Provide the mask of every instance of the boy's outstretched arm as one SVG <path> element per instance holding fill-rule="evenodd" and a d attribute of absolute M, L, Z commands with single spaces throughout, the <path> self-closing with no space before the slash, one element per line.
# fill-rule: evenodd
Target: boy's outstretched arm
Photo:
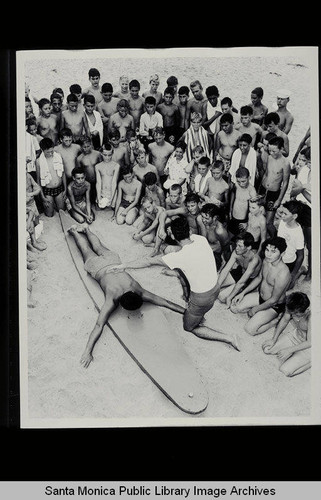
<path fill-rule="evenodd" d="M 104 326 L 112 312 L 116 309 L 117 305 L 112 298 L 107 298 L 104 304 L 101 309 L 95 326 L 90 335 L 85 349 L 82 355 L 80 362 L 86 369 L 93 360 L 92 352 L 95 345 L 97 341 L 100 337 L 102 333 Z"/>

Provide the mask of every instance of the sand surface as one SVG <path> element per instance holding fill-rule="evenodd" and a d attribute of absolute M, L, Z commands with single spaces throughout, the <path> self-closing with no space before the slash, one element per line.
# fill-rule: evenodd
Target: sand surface
<path fill-rule="evenodd" d="M 262 342 L 273 334 L 271 330 L 256 337 L 249 336 L 243 329 L 247 315 L 234 315 L 217 301 L 205 318 L 209 326 L 238 334 L 241 346 L 241 353 L 224 343 L 202 340 L 183 330 L 181 315 L 163 309 L 172 329 L 205 383 L 209 396 L 209 404 L 205 412 L 194 417 L 184 413 L 169 401 L 141 370 L 106 326 L 94 350 L 94 361 L 87 370 L 82 368 L 79 362 L 90 332 L 97 318 L 97 312 L 75 269 L 61 228 L 59 215 L 50 219 L 41 214 L 44 225 L 42 238 L 47 244 L 47 250 L 37 254 L 38 267 L 33 273 L 33 295 L 38 306 L 27 311 L 27 362 L 28 380 L 27 413 L 33 424 L 50 422 L 49 426 L 81 426 L 90 420 L 94 426 L 103 420 L 104 425 L 151 425 L 183 420 L 189 425 L 233 423 L 235 418 L 254 419 L 285 418 L 289 424 L 292 418 L 309 416 L 311 409 L 311 371 L 289 379 L 279 372 L 277 358 L 265 355 L 261 348 Z M 101 82 L 110 81 L 117 89 L 119 75 L 126 74 L 141 81 L 142 90 L 148 88 L 148 75 L 157 72 L 161 80 L 160 90 L 164 90 L 166 77 L 173 74 L 179 78 L 179 85 L 187 85 L 198 77 L 205 87 L 214 84 L 218 86 L 221 97 L 229 95 L 237 108 L 249 102 L 251 89 L 261 85 L 266 93 L 263 101 L 271 110 L 278 88 L 289 88 L 293 93 L 288 107 L 296 118 L 290 136 L 290 160 L 310 124 L 310 73 L 305 60 L 294 58 L 233 57 L 212 59 L 135 59 L 107 60 L 102 58 L 74 60 L 71 53 L 67 60 L 55 59 L 27 61 L 25 68 L 28 82 L 37 98 L 48 97 L 55 86 L 62 87 L 67 95 L 69 84 L 78 83 L 84 88 L 88 85 L 87 73 L 90 67 L 98 67 L 102 73 Z M 99 211 L 92 228 L 109 248 L 118 252 L 124 262 L 150 253 L 151 249 L 132 239 L 133 228 L 118 225 L 110 220 L 111 211 Z M 146 289 L 183 305 L 179 283 L 174 278 L 163 275 L 159 266 L 148 269 L 137 270 L 130 272 Z M 299 283 L 296 288 L 310 294 L 310 285 Z"/>

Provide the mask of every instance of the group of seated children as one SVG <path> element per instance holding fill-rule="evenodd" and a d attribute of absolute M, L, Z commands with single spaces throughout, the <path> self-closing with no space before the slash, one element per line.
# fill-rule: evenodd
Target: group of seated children
<path fill-rule="evenodd" d="M 206 237 L 213 251 L 222 289 L 218 298 L 235 313 L 248 311 L 250 319 L 245 329 L 254 336 L 276 325 L 274 338 L 264 346 L 264 353 L 281 352 L 283 372 L 290 375 L 301 372 L 294 360 L 303 358 L 297 337 L 293 348 L 280 345 L 279 336 L 289 321 L 296 322 L 301 341 L 307 331 L 309 299 L 299 292 L 284 294 L 293 288 L 302 274 L 311 280 L 311 217 L 310 144 L 308 140 L 301 144 L 291 167 L 289 160 L 289 134 L 294 119 L 285 106 L 290 99 L 286 91 L 278 92 L 278 112 L 270 113 L 262 103 L 263 90 L 259 87 L 251 92 L 251 105 L 242 106 L 239 115 L 230 98 L 219 99 L 217 86 L 208 87 L 204 95 L 201 83 L 197 80 L 177 91 L 177 77 L 169 77 L 164 94 L 158 92 L 159 79 L 156 74 L 151 77 L 149 91 L 139 96 L 140 83 L 122 76 L 119 92 L 114 92 L 111 84 L 99 85 L 100 73 L 92 68 L 89 73 L 90 87 L 83 92 L 77 84 L 71 85 L 65 108 L 60 90 L 55 89 L 50 99 L 39 100 L 39 116 L 35 118 L 29 108 L 26 123 L 27 171 L 27 224 L 31 246 L 43 250 L 43 243 L 34 237 L 35 218 L 39 215 L 35 201 L 47 217 L 53 217 L 55 210 L 66 209 L 77 222 L 91 224 L 97 211 L 111 210 L 116 224 L 134 226 L 133 239 L 153 248 L 151 256 L 177 251 L 181 248 L 171 235 L 170 223 L 175 217 L 186 216 L 191 232 Z M 271 244 L 281 262 L 271 302 L 255 291 L 265 277 L 267 263 L 271 262 Z M 189 89 L 194 95 L 189 99 Z M 303 264 L 307 254 L 307 265 Z"/>

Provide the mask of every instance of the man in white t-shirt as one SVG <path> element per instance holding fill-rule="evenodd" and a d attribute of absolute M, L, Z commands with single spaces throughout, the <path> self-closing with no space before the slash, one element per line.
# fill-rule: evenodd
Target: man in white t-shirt
<path fill-rule="evenodd" d="M 172 252 L 162 256 L 148 257 L 114 267 L 112 270 L 122 270 L 143 268 L 152 265 L 161 265 L 173 270 L 178 270 L 184 273 L 190 289 L 190 293 L 188 306 L 183 315 L 183 326 L 186 331 L 190 331 L 202 338 L 206 339 L 223 341 L 230 344 L 239 351 L 236 335 L 232 335 L 221 332 L 200 324 L 204 318 L 205 313 L 212 308 L 220 290 L 217 284 L 217 272 L 215 260 L 212 250 L 206 238 L 200 235 L 190 234 L 190 229 L 186 216 L 180 216 L 172 220 L 171 225 L 171 231 L 174 239 L 182 248 L 176 252 Z"/>
<path fill-rule="evenodd" d="M 302 204 L 296 200 L 290 200 L 284 203 L 283 203 L 279 210 L 279 213 L 281 220 L 279 224 L 277 235 L 284 238 L 287 244 L 287 248 L 283 256 L 283 262 L 288 266 L 291 273 L 291 281 L 288 289 L 292 288 L 301 273 L 299 273 L 304 257 L 304 237 L 301 225 L 296 221 Z"/>

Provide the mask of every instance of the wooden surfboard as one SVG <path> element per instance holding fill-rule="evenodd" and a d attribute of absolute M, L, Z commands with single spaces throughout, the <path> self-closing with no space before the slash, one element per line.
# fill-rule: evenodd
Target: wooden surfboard
<path fill-rule="evenodd" d="M 138 311 L 128 311 L 120 306 L 111 315 L 107 324 L 121 344 L 144 372 L 163 393 L 177 406 L 183 411 L 192 414 L 202 413 L 208 405 L 208 393 L 200 376 L 179 340 L 172 331 L 161 307 L 145 302 Z M 73 261 L 81 279 L 88 293 L 99 312 L 104 302 L 104 294 L 99 284 L 85 271 L 82 256 L 73 237 L 66 231 L 76 222 L 61 209 L 59 213 L 62 226 Z"/>

